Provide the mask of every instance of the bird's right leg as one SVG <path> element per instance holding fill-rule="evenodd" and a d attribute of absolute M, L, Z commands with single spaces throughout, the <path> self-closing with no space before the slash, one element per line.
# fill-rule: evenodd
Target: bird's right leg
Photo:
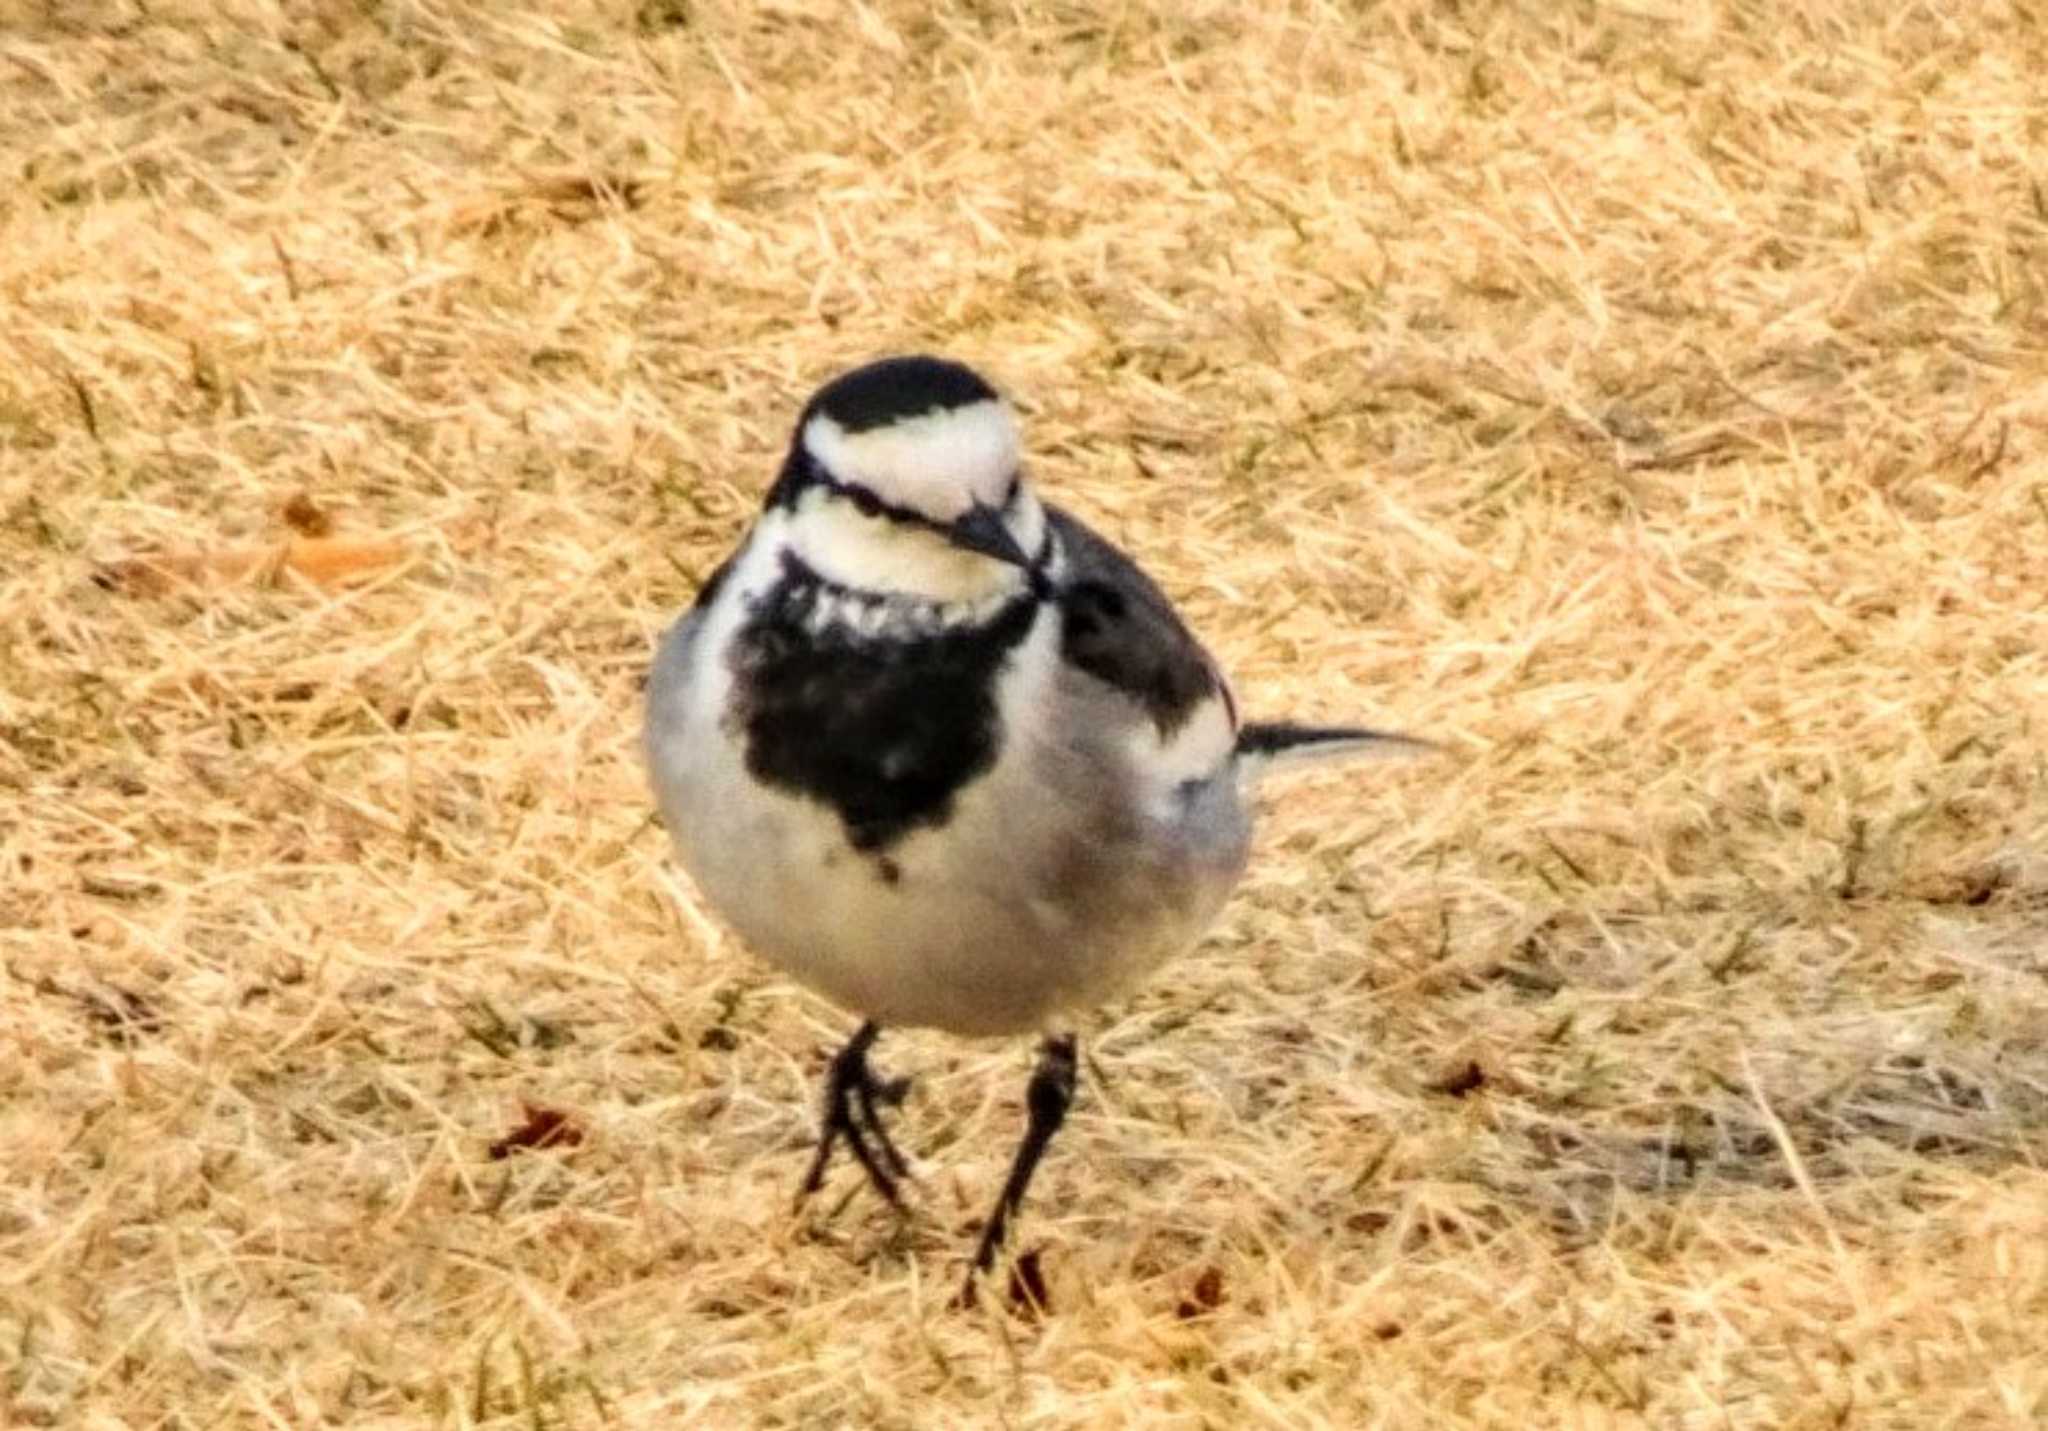
<path fill-rule="evenodd" d="M 897 1179 L 907 1175 L 910 1168 L 882 1122 L 881 1108 L 899 1105 L 909 1089 L 909 1078 L 879 1079 L 866 1059 L 881 1030 L 876 1022 L 863 1023 L 846 1045 L 833 1058 L 827 1076 L 821 1129 L 816 1153 L 798 1196 L 799 1203 L 822 1187 L 834 1147 L 843 1139 L 873 1186 L 892 1205 L 901 1205 Z"/>

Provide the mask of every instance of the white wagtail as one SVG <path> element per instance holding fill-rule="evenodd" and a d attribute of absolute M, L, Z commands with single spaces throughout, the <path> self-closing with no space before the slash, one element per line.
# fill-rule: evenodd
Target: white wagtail
<path fill-rule="evenodd" d="M 809 400 L 757 522 L 663 642 L 650 680 L 645 743 L 658 804 L 681 861 L 706 899 L 758 953 L 865 1019 L 830 1065 L 821 1136 L 800 1197 L 820 1188 L 835 1144 L 843 1140 L 880 1194 L 894 1204 L 908 1167 L 880 1117 L 908 1084 L 876 1077 L 867 1058 L 883 1024 L 933 1027 L 964 1035 L 1042 1033 L 1044 1049 L 1027 1091 L 1028 1129 L 982 1234 L 966 1285 L 989 1267 L 1075 1092 L 1078 1053 L 1069 1018 L 1116 995 L 1199 938 L 1246 866 L 1254 778 L 1273 758 L 1415 742 L 1369 730 L 1242 722 L 1226 679 L 1156 585 L 1113 545 L 1037 495 L 1023 478 L 1013 413 L 981 376 L 954 362 L 919 356 L 884 359 L 837 377 Z"/>

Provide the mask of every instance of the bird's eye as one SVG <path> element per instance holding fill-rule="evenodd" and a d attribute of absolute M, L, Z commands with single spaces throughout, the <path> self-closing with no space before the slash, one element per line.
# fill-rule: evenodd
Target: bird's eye
<path fill-rule="evenodd" d="M 872 518 L 878 516 L 882 509 L 881 501 L 874 493 L 863 487 L 856 486 L 848 488 L 848 494 L 856 508 L 863 516 Z"/>
<path fill-rule="evenodd" d="M 1021 492 L 1021 474 L 1013 474 L 1008 485 L 1002 504 L 1003 510 L 1007 511 L 1014 506 Z"/>

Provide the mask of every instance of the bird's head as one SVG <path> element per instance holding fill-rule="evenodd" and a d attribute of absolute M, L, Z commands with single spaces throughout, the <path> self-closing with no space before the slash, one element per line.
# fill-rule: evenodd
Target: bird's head
<path fill-rule="evenodd" d="M 1046 515 L 1021 474 L 1018 429 L 1012 410 L 986 381 L 964 365 L 930 356 L 887 358 L 850 371 L 820 388 L 803 410 L 782 475 L 769 499 L 770 511 L 781 511 L 789 544 L 805 562 L 827 579 L 849 587 L 944 603 L 980 601 L 1027 586 L 1046 539 Z"/>

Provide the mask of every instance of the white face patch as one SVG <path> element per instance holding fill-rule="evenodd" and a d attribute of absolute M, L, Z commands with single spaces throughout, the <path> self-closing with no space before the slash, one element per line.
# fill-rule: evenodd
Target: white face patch
<path fill-rule="evenodd" d="M 849 498 L 819 486 L 801 495 L 793 512 L 771 514 L 775 539 L 787 544 L 805 563 L 829 581 L 859 592 L 894 595 L 944 606 L 960 605 L 964 611 L 993 609 L 1023 590 L 1028 578 L 1020 569 L 958 548 L 933 529 L 861 513 Z"/>
<path fill-rule="evenodd" d="M 936 411 L 855 433 L 821 412 L 805 424 L 801 439 L 809 455 L 836 481 L 865 488 L 884 503 L 911 511 L 938 523 L 952 522 L 977 503 L 1000 507 L 1020 464 L 1018 428 L 1007 404 L 992 400 Z"/>

